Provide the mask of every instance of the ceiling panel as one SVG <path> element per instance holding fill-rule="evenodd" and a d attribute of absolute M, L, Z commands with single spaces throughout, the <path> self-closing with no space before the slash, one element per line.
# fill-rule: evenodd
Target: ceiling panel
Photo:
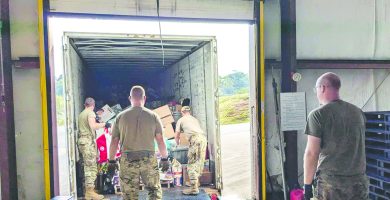
<path fill-rule="evenodd" d="M 131 68 L 135 70 L 146 69 L 154 70 L 157 69 L 162 69 L 170 66 L 200 47 L 207 43 L 207 41 L 194 38 L 193 40 L 175 40 L 171 39 L 163 40 L 163 45 L 164 51 L 162 51 L 161 41 L 157 39 L 143 38 L 145 39 L 133 38 L 114 37 L 110 38 L 78 37 L 76 38 L 71 38 L 70 41 L 72 45 L 82 58 L 89 68 Z"/>

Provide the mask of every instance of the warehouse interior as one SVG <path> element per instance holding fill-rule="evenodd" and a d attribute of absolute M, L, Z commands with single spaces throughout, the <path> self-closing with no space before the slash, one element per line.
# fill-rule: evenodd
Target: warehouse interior
<path fill-rule="evenodd" d="M 179 0 L 175 1 L 160 2 L 162 20 L 184 20 L 205 22 L 232 22 L 249 24 L 252 30 L 250 40 L 251 107 L 252 163 L 253 182 L 251 186 L 253 199 L 283 199 L 283 197 L 275 198 L 272 194 L 282 192 L 282 167 L 286 175 L 286 187 L 290 189 L 303 185 L 303 156 L 306 144 L 306 137 L 301 130 L 284 132 L 285 148 L 286 153 L 284 167 L 280 166 L 280 161 L 272 83 L 274 76 L 280 92 L 305 92 L 307 113 L 319 106 L 312 90 L 318 77 L 325 72 L 331 71 L 338 74 L 342 79 L 341 97 L 366 112 L 389 111 L 390 76 L 390 19 L 388 13 L 390 4 L 387 0 L 364 1 L 347 0 L 342 2 L 335 0 L 317 2 L 308 0 L 266 1 L 228 0 L 222 5 L 217 1 Z M 48 16 L 62 15 L 67 17 L 116 18 L 120 19 L 138 17 L 156 20 L 156 2 L 151 0 L 143 1 L 123 1 L 119 0 L 114 3 L 88 1 L 82 4 L 74 0 L 60 1 L 55 0 L 35 1 L 17 0 L 13 1 L 1 0 L 0 5 L 3 24 L 1 34 L 2 52 L 1 78 L 0 140 L 5 142 L 0 151 L 1 161 L 1 199 L 50 199 L 57 195 L 54 186 L 51 169 L 52 157 L 51 118 L 54 114 L 49 108 L 54 91 L 50 91 L 50 64 L 52 60 L 46 56 L 52 49 L 48 48 L 47 30 L 44 26 Z M 388 199 L 389 190 L 375 186 L 372 190 L 373 199 Z M 290 77 L 297 72 L 301 78 L 297 82 Z M 386 179 L 374 179 L 384 184 Z M 383 193 L 377 194 L 380 189 Z"/>

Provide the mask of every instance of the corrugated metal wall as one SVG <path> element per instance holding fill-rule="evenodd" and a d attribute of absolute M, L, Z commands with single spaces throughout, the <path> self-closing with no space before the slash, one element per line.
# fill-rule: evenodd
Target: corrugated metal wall
<path fill-rule="evenodd" d="M 385 0 L 346 0 L 342 1 L 334 0 L 324 1 L 296 0 L 296 13 L 297 59 L 357 59 L 361 60 L 382 59 L 390 59 L 390 15 L 387 14 L 390 7 L 390 2 Z M 270 0 L 265 2 L 265 40 L 266 58 L 280 59 L 281 45 L 280 29 L 281 25 L 280 16 L 280 0 Z"/>
<path fill-rule="evenodd" d="M 15 126 L 16 148 L 17 172 L 17 177 L 11 177 L 17 179 L 18 185 L 18 195 L 19 199 L 44 199 L 43 165 L 42 140 L 41 115 L 41 106 L 40 102 L 41 98 L 39 90 L 39 70 L 35 69 L 13 69 L 13 89 L 15 102 Z"/>
<path fill-rule="evenodd" d="M 222 174 L 218 155 L 220 151 L 219 126 L 217 125 L 218 121 L 218 108 L 216 108 L 217 100 L 215 97 L 218 85 L 217 74 L 217 59 L 216 54 L 213 50 L 216 44 L 214 40 L 197 50 L 165 71 L 162 76 L 162 91 L 168 96 L 174 96 L 175 100 L 180 100 L 184 98 L 191 98 L 192 113 L 200 122 L 202 129 L 206 131 L 208 139 L 210 153 L 211 167 L 216 169 L 216 180 L 220 179 L 219 174 Z"/>
<path fill-rule="evenodd" d="M 207 123 L 206 106 L 206 87 L 205 72 L 205 68 L 209 68 L 212 66 L 204 63 L 207 54 L 204 51 L 204 50 L 211 47 L 207 46 L 200 49 L 193 53 L 189 57 L 189 61 L 190 83 L 191 94 L 192 104 L 191 102 L 192 107 L 192 111 L 194 115 L 199 119 L 203 130 L 211 132 L 210 128 Z"/>
<path fill-rule="evenodd" d="M 184 58 L 177 63 L 170 67 L 163 73 L 162 78 L 163 85 L 162 91 L 165 96 L 174 96 L 175 99 L 179 101 L 184 98 L 191 98 L 192 109 L 193 115 L 200 120 L 201 125 L 204 130 L 207 130 L 206 103 L 205 82 L 204 67 L 210 67 L 210 65 L 205 66 L 204 59 L 206 58 L 204 55 L 204 49 L 207 47 L 202 47 L 188 56 Z M 206 57 L 210 59 L 210 56 Z"/>

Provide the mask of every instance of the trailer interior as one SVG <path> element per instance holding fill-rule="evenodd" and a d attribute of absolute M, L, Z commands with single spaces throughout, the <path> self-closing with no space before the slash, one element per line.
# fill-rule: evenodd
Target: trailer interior
<path fill-rule="evenodd" d="M 123 108 L 130 106 L 128 99 L 130 88 L 135 85 L 141 85 L 146 89 L 147 99 L 146 107 L 154 109 L 174 101 L 178 102 L 184 98 L 190 98 L 193 115 L 198 118 L 207 135 L 208 143 L 208 159 L 206 168 L 210 173 L 210 181 L 203 182 L 200 196 L 187 199 L 202 199 L 202 195 L 207 199 L 206 193 L 219 193 L 222 188 L 222 179 L 220 157 L 220 142 L 218 118 L 217 77 L 216 52 L 214 51 L 216 43 L 215 38 L 211 37 L 173 36 L 163 36 L 163 43 L 161 43 L 160 37 L 155 35 L 109 34 L 65 33 L 63 43 L 63 66 L 56 66 L 56 70 L 64 72 L 56 77 L 56 100 L 65 99 L 65 114 L 60 114 L 61 106 L 57 106 L 57 131 L 60 192 L 82 195 L 78 167 L 72 163 L 78 163 L 77 140 L 77 116 L 82 111 L 84 99 L 92 96 L 96 101 L 96 108 L 106 105 L 113 106 L 118 104 Z M 168 189 L 165 183 L 164 188 L 164 198 L 173 199 L 183 199 L 180 191 L 187 187 L 183 186 L 174 188 L 172 183 Z M 111 198 L 116 196 L 111 194 Z"/>

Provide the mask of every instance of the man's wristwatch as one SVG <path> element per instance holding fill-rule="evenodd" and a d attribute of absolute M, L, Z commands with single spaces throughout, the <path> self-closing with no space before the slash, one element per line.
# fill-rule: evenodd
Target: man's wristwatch
<path fill-rule="evenodd" d="M 118 161 L 115 160 L 109 160 L 109 163 L 114 164 Z"/>

